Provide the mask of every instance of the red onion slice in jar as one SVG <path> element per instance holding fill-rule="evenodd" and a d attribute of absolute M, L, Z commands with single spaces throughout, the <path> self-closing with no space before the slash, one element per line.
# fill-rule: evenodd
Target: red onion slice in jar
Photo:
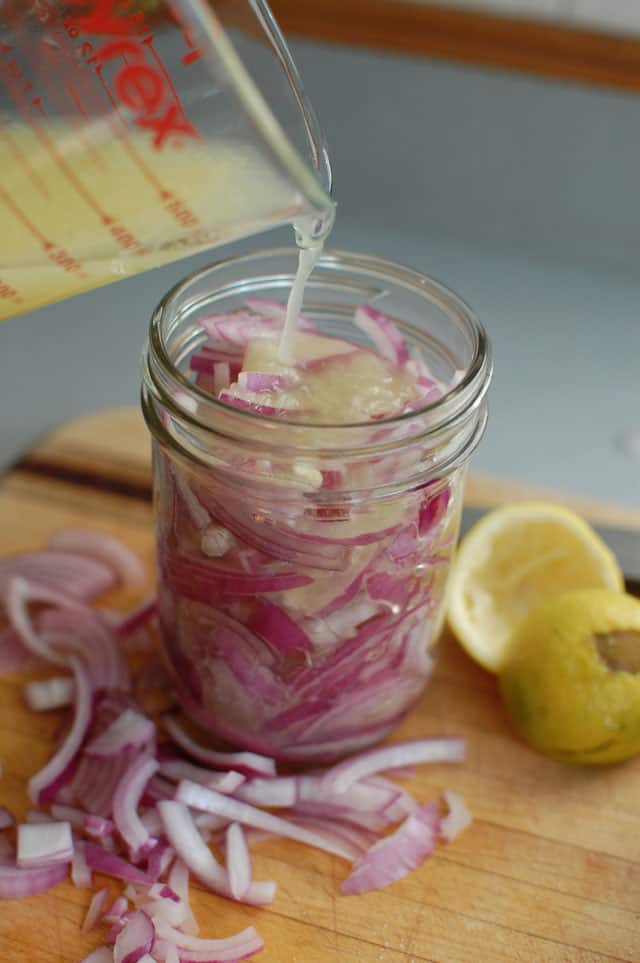
<path fill-rule="evenodd" d="M 368 335 L 380 356 L 398 366 L 403 367 L 410 359 L 408 347 L 406 342 L 395 322 L 385 315 L 366 304 L 358 307 L 354 315 L 354 325 Z"/>
<path fill-rule="evenodd" d="M 163 570 L 169 584 L 174 591 L 195 601 L 209 603 L 219 595 L 239 596 L 284 591 L 310 584 L 312 580 L 309 576 L 300 573 L 288 572 L 275 572 L 267 574 L 247 574 L 240 572 L 234 572 L 190 556 L 174 556 L 166 560 L 163 566 Z"/>

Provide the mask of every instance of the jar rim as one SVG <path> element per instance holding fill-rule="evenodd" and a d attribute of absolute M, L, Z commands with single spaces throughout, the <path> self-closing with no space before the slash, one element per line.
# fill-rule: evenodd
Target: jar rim
<path fill-rule="evenodd" d="M 231 269 L 238 271 L 238 281 L 224 288 L 226 294 L 245 293 L 251 287 L 250 266 L 257 262 L 286 257 L 297 258 L 298 250 L 292 246 L 260 250 L 223 259 L 191 273 L 171 288 L 160 301 L 151 318 L 143 375 L 145 386 L 161 402 L 167 402 L 182 417 L 199 429 L 217 430 L 212 425 L 216 414 L 235 420 L 242 435 L 242 426 L 275 426 L 295 433 L 312 428 L 314 432 L 338 434 L 346 439 L 349 434 L 371 427 L 371 421 L 343 422 L 308 422 L 261 414 L 230 406 L 188 380 L 171 358 L 166 343 L 166 325 L 185 313 L 176 310 L 176 305 L 194 283 L 210 275 L 212 283 L 211 295 L 215 292 L 215 276 Z M 444 284 L 411 268 L 371 255 L 328 249 L 319 258 L 313 276 L 324 271 L 337 277 L 349 273 L 373 280 L 387 280 L 456 315 L 463 323 L 472 340 L 473 355 L 460 380 L 440 398 L 412 410 L 377 419 L 376 426 L 381 429 L 397 427 L 425 416 L 429 416 L 430 426 L 427 435 L 448 428 L 462 413 L 466 416 L 482 402 L 492 376 L 492 360 L 490 343 L 484 327 L 467 303 Z M 293 280 L 293 273 L 287 279 L 281 273 L 269 275 L 263 272 L 256 281 L 255 287 L 264 287 L 269 281 Z M 207 411 L 206 419 L 196 415 L 193 403 L 195 398 L 198 411 Z M 248 273 L 242 278 L 245 265 Z"/>

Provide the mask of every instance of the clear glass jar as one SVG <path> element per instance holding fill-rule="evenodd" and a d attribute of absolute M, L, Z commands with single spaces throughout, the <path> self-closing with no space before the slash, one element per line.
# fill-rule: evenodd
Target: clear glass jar
<path fill-rule="evenodd" d="M 305 291 L 304 313 L 326 333 L 361 345 L 367 339 L 352 323 L 354 307 L 366 302 L 395 319 L 412 351 L 419 352 L 437 379 L 452 387 L 440 399 L 402 415 L 372 422 L 342 425 L 290 422 L 230 407 L 199 388 L 189 372 L 189 357 L 207 338 L 198 319 L 239 309 L 248 295 L 286 300 L 296 269 L 297 251 L 284 249 L 231 259 L 193 275 L 166 295 L 153 316 L 144 363 L 143 410 L 153 438 L 160 618 L 163 648 L 184 710 L 209 732 L 232 743 L 290 761 L 327 760 L 378 741 L 386 735 L 421 695 L 434 666 L 434 646 L 442 625 L 448 571 L 458 532 L 466 464 L 483 433 L 492 362 L 485 332 L 469 308 L 444 286 L 415 272 L 372 257 L 332 252 L 324 254 Z"/>

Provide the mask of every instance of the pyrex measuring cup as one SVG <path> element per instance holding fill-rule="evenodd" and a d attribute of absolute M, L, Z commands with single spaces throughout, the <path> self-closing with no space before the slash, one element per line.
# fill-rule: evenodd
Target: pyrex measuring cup
<path fill-rule="evenodd" d="M 0 9 L 0 319 L 282 223 L 304 223 L 311 233 L 324 234 L 333 217 L 329 164 L 322 136 L 282 37 L 264 0 L 85 0 L 81 2 L 3 0 Z"/>

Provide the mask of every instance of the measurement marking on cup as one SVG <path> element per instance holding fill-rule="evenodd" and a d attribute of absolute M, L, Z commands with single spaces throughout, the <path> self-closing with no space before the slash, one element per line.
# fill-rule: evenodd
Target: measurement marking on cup
<path fill-rule="evenodd" d="M 24 300 L 18 291 L 12 285 L 5 281 L 0 276 L 0 300 L 8 300 L 12 301 L 16 304 L 23 304 Z"/>
<path fill-rule="evenodd" d="M 50 194 L 46 185 L 31 165 L 29 160 L 8 129 L 2 128 L 0 133 L 4 138 L 11 152 L 37 188 L 43 196 L 49 198 Z"/>
<path fill-rule="evenodd" d="M 65 175 L 78 194 L 100 219 L 103 225 L 110 228 L 110 232 L 114 239 L 126 250 L 142 246 L 130 231 L 115 222 L 115 218 L 111 217 L 102 207 L 84 185 L 60 154 L 54 141 L 45 130 L 38 125 L 34 125 L 36 129 L 36 134 Z"/>
<path fill-rule="evenodd" d="M 45 250 L 51 250 L 54 246 L 28 217 L 14 201 L 10 195 L 0 186 L 0 194 L 5 204 L 14 215 L 41 244 Z"/>
<path fill-rule="evenodd" d="M 198 218 L 180 198 L 166 189 L 135 149 L 128 136 L 126 123 L 122 116 L 119 106 L 102 75 L 101 71 L 97 70 L 96 74 L 122 126 L 124 133 L 119 139 L 144 176 L 157 191 L 160 197 L 165 203 L 165 207 L 181 227 L 204 227 Z"/>
<path fill-rule="evenodd" d="M 73 273 L 81 278 L 86 279 L 90 276 L 84 271 L 81 263 L 62 247 L 57 245 L 48 239 L 2 187 L 0 187 L 0 197 L 15 217 L 41 244 L 48 259 L 66 273 Z"/>

